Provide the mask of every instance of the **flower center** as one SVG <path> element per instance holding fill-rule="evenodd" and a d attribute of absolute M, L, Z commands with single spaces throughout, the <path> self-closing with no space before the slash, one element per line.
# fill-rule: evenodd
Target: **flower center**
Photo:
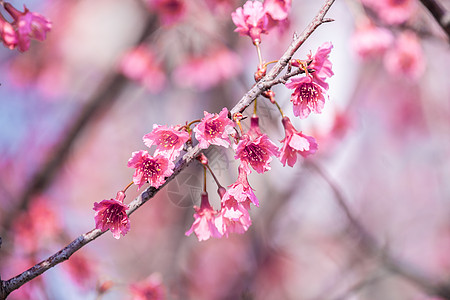
<path fill-rule="evenodd" d="M 222 130 L 223 124 L 220 122 L 211 121 L 205 123 L 205 133 L 206 133 L 210 136 L 215 136 L 219 134 Z"/>
<path fill-rule="evenodd" d="M 305 101 L 308 103 L 311 101 L 316 101 L 319 95 L 319 93 L 317 89 L 313 83 L 305 83 L 301 85 L 299 92 L 300 97 L 301 101 Z"/>
<path fill-rule="evenodd" d="M 164 145 L 165 148 L 170 148 L 177 144 L 178 142 L 178 136 L 170 132 L 165 132 L 161 134 L 157 141 L 157 144 L 160 145 Z"/>
<path fill-rule="evenodd" d="M 268 154 L 267 153 L 264 149 L 257 145 L 253 143 L 247 145 L 244 150 L 244 157 L 245 157 L 251 162 L 256 162 L 258 163 L 263 162 L 265 161 L 264 157 Z"/>
<path fill-rule="evenodd" d="M 119 220 L 123 218 L 123 208 L 121 205 L 115 204 L 113 204 L 107 208 L 103 219 L 105 219 L 107 224 L 110 223 L 115 223 Z"/>
<path fill-rule="evenodd" d="M 153 177 L 161 172 L 161 168 L 160 164 L 155 161 L 151 160 L 144 161 L 142 166 L 145 179 L 146 180 Z"/>

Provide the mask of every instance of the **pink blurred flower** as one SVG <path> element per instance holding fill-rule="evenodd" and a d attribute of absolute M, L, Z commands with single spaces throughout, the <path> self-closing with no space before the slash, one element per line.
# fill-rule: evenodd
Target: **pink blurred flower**
<path fill-rule="evenodd" d="M 219 230 L 216 226 L 215 221 L 217 213 L 211 206 L 208 199 L 208 192 L 202 192 L 201 197 L 201 207 L 193 206 L 196 212 L 194 215 L 195 220 L 193 224 L 189 230 L 185 233 L 188 237 L 194 231 L 197 236 L 199 241 L 207 240 L 211 237 L 218 238 L 223 237 Z"/>
<path fill-rule="evenodd" d="M 267 15 L 268 15 L 274 20 L 278 21 L 282 21 L 288 18 L 288 14 L 290 10 L 292 0 L 265 0 L 263 4 L 264 9 Z"/>
<path fill-rule="evenodd" d="M 235 158 L 239 158 L 246 172 L 250 173 L 249 165 L 259 173 L 263 173 L 271 169 L 270 164 L 273 156 L 279 157 L 279 151 L 277 146 L 270 140 L 266 134 L 261 134 L 258 125 L 258 116 L 252 116 L 251 122 L 251 126 L 247 134 L 244 134 L 241 138 L 236 148 L 236 154 Z"/>
<path fill-rule="evenodd" d="M 160 155 L 150 156 L 148 152 L 143 150 L 132 152 L 132 157 L 128 161 L 128 167 L 136 168 L 135 172 L 133 176 L 133 181 L 140 189 L 147 181 L 152 186 L 156 188 L 160 187 L 165 181 L 165 177 L 172 175 L 174 166 L 173 162 L 169 160 L 164 156 Z"/>
<path fill-rule="evenodd" d="M 325 82 L 326 78 L 330 77 L 334 74 L 332 70 L 332 63 L 328 58 L 330 53 L 333 46 L 330 42 L 326 42 L 320 46 L 314 56 L 308 54 L 308 59 L 312 61 L 308 68 L 316 71 L 311 73 L 314 81 L 328 91 L 328 83 Z"/>
<path fill-rule="evenodd" d="M 235 53 L 225 48 L 220 48 L 209 51 L 200 57 L 193 57 L 188 59 L 175 69 L 173 76 L 176 83 L 183 87 L 188 87 L 202 90 L 206 90 L 219 84 L 228 79 L 233 77 L 241 72 L 242 68 L 240 57 Z"/>
<path fill-rule="evenodd" d="M 155 155 L 160 154 L 167 157 L 170 160 L 174 160 L 178 156 L 182 149 L 184 145 L 189 139 L 190 137 L 188 133 L 184 131 L 180 131 L 173 127 L 169 127 L 165 125 L 161 125 L 153 124 L 153 131 L 143 136 L 143 141 L 146 146 L 150 148 L 152 145 L 156 145 Z"/>
<path fill-rule="evenodd" d="M 129 78 L 137 81 L 144 85 L 150 92 L 156 93 L 161 91 L 164 87 L 166 80 L 165 74 L 156 60 L 155 55 L 151 49 L 143 44 L 125 53 L 120 63 L 120 69 L 123 74 Z"/>
<path fill-rule="evenodd" d="M 351 39 L 351 47 L 358 55 L 364 59 L 374 56 L 381 55 L 389 48 L 392 43 L 394 38 L 392 34 L 389 30 L 375 26 L 369 21 L 364 24 L 357 26 L 357 27 Z"/>
<path fill-rule="evenodd" d="M 202 150 L 208 148 L 210 144 L 221 146 L 228 148 L 230 145 L 230 143 L 228 135 L 234 132 L 233 126 L 233 122 L 228 118 L 228 112 L 227 108 L 223 108 L 219 115 L 217 114 L 211 114 L 205 111 L 203 116 L 205 116 L 201 121 L 194 129 L 196 139 L 199 141 L 199 146 Z"/>
<path fill-rule="evenodd" d="M 166 299 L 165 294 L 164 288 L 160 274 L 156 273 L 153 273 L 143 281 L 130 285 L 130 290 L 132 294 L 132 300 L 162 300 Z"/>
<path fill-rule="evenodd" d="M 305 157 L 316 152 L 318 148 L 316 141 L 313 137 L 307 136 L 302 133 L 297 131 L 292 124 L 289 118 L 285 116 L 282 120 L 283 125 L 285 129 L 285 138 L 281 141 L 283 144 L 281 151 L 280 160 L 284 167 L 287 162 L 290 167 L 293 167 L 297 160 L 297 153 Z"/>
<path fill-rule="evenodd" d="M 186 3 L 182 0 L 148 0 L 149 7 L 157 12 L 161 22 L 163 25 L 168 26 L 173 24 L 179 21 L 184 15 L 186 11 Z"/>
<path fill-rule="evenodd" d="M 416 8 L 416 3 L 412 0 L 363 0 L 362 2 L 373 9 L 381 20 L 388 24 L 399 24 L 404 22 L 408 20 L 411 16 Z"/>
<path fill-rule="evenodd" d="M 396 40 L 395 46 L 386 53 L 384 63 L 385 67 L 391 74 L 398 75 L 405 75 L 410 78 L 417 79 L 422 75 L 425 69 L 425 64 L 424 57 L 420 43 L 417 37 L 414 33 L 405 30 Z"/>
<path fill-rule="evenodd" d="M 250 185 L 247 178 L 247 173 L 244 167 L 241 164 L 238 168 L 238 174 L 239 172 L 238 178 L 235 183 L 229 186 L 229 188 L 227 192 L 228 196 L 223 198 L 225 202 L 228 197 L 233 197 L 237 202 L 242 203 L 247 203 L 248 205 L 251 203 L 258 207 L 259 206 L 259 202 Z"/>
<path fill-rule="evenodd" d="M 102 231 L 110 230 L 115 238 L 118 239 L 120 238 L 120 234 L 124 235 L 128 232 L 130 228 L 130 223 L 126 211 L 128 209 L 128 205 L 124 204 L 123 201 L 126 195 L 122 192 L 118 192 L 116 198 L 108 200 L 103 200 L 99 203 L 95 202 L 93 208 L 96 212 L 95 217 L 96 228 Z"/>
<path fill-rule="evenodd" d="M 18 39 L 17 34 L 14 29 L 12 25 L 4 19 L 2 15 L 0 13 L 0 37 L 3 42 L 4 45 L 11 50 L 15 48 L 18 42 Z"/>
<path fill-rule="evenodd" d="M 3 5 L 8 12 L 14 19 L 13 25 L 17 31 L 18 37 L 18 49 L 23 52 L 29 49 L 30 45 L 30 38 L 36 39 L 40 41 L 44 41 L 46 37 L 46 33 L 50 30 L 52 26 L 50 21 L 43 16 L 37 13 L 31 12 L 24 6 L 24 12 L 19 11 L 10 4 L 7 2 Z"/>
<path fill-rule="evenodd" d="M 325 99 L 324 95 L 325 91 L 323 87 L 316 83 L 311 76 L 304 76 L 306 77 L 294 78 L 290 78 L 285 86 L 290 89 L 294 89 L 294 90 L 291 96 L 291 101 L 293 104 L 293 111 L 294 115 L 299 117 L 302 119 L 308 117 L 311 112 L 321 113 L 325 103 Z"/>
<path fill-rule="evenodd" d="M 242 35 L 248 35 L 252 39 L 254 43 L 259 43 L 261 40 L 261 34 L 267 32 L 268 19 L 262 3 L 258 1 L 250 1 L 250 0 L 245 3 L 243 7 L 236 8 L 236 11 L 231 14 L 233 22 L 237 27 L 234 32 L 238 32 Z"/>

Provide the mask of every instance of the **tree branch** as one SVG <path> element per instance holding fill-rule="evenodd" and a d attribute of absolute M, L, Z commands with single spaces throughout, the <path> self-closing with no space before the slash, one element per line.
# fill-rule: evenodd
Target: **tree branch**
<path fill-rule="evenodd" d="M 450 12 L 445 9 L 438 1 L 434 0 L 420 0 L 420 1 L 428 10 L 432 15 L 442 29 L 443 29 L 447 36 L 450 43 Z"/>
<path fill-rule="evenodd" d="M 313 20 L 302 33 L 300 36 L 295 36 L 292 42 L 286 51 L 280 59 L 268 73 L 268 74 L 252 87 L 230 111 L 232 115 L 238 112 L 243 112 L 262 92 L 270 87 L 270 81 L 272 81 L 278 76 L 291 60 L 293 55 L 309 36 L 322 24 L 329 21 L 327 18 L 324 22 L 325 15 L 336 0 L 327 0 Z M 87 233 L 81 235 L 64 248 L 31 268 L 16 276 L 8 280 L 1 282 L 0 293 L 0 300 L 2 300 L 13 291 L 29 281 L 40 275 L 52 267 L 68 259 L 75 252 L 104 233 L 97 229 L 93 229 Z M 198 146 L 189 149 L 185 155 L 177 162 L 173 174 L 167 178 L 165 183 L 158 188 L 150 187 L 148 188 L 129 204 L 128 216 L 130 215 L 145 203 L 189 165 L 192 160 L 202 151 Z"/>

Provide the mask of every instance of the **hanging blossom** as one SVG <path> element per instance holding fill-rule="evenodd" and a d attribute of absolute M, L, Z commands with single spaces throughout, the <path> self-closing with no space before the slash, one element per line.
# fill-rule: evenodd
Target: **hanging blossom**
<path fill-rule="evenodd" d="M 161 23 L 166 26 L 172 25 L 180 21 L 186 12 L 186 4 L 184 0 L 147 0 L 148 6 L 152 11 L 157 13 Z"/>
<path fill-rule="evenodd" d="M 17 33 L 17 44 L 19 51 L 25 51 L 29 49 L 30 45 L 30 38 L 35 39 L 40 41 L 44 41 L 46 37 L 46 33 L 51 30 L 52 25 L 50 21 L 43 16 L 39 14 L 34 12 L 30 12 L 24 4 L 24 12 L 21 12 L 11 5 L 10 3 L 6 2 L 4 6 L 6 10 L 11 15 L 14 20 L 12 24 Z"/>
<path fill-rule="evenodd" d="M 15 48 L 18 42 L 18 37 L 12 25 L 4 19 L 4 18 L 0 13 L 0 37 L 3 42 L 4 45 L 11 50 Z"/>
<path fill-rule="evenodd" d="M 218 191 L 219 195 L 221 199 L 221 209 L 215 220 L 215 224 L 221 234 L 226 237 L 231 233 L 235 233 L 242 234 L 248 230 L 252 223 L 249 213 L 250 206 L 250 202 L 241 202 L 232 196 L 221 186 Z"/>
<path fill-rule="evenodd" d="M 129 288 L 132 295 L 132 300 L 162 300 L 166 299 L 166 295 L 163 284 L 161 276 L 159 273 L 153 273 L 148 277 L 144 280 L 137 283 L 131 284 Z"/>
<path fill-rule="evenodd" d="M 279 157 L 279 152 L 278 147 L 269 139 L 267 135 L 260 132 L 258 122 L 259 118 L 255 115 L 251 119 L 251 125 L 248 133 L 242 136 L 236 148 L 236 154 L 235 158 L 239 158 L 247 174 L 251 172 L 249 165 L 259 173 L 263 173 L 271 169 L 270 164 L 272 160 L 272 156 Z"/>
<path fill-rule="evenodd" d="M 236 11 L 231 14 L 233 22 L 238 27 L 234 30 L 241 35 L 247 35 L 251 38 L 254 43 L 259 43 L 261 40 L 261 33 L 267 33 L 268 19 L 262 3 L 258 1 L 247 1 L 243 7 L 236 8 Z"/>
<path fill-rule="evenodd" d="M 152 145 L 156 145 L 155 155 L 160 154 L 167 157 L 168 159 L 173 161 L 178 156 L 182 149 L 184 144 L 188 141 L 190 137 L 188 133 L 184 131 L 177 130 L 180 126 L 173 127 L 169 127 L 165 125 L 161 125 L 153 124 L 153 131 L 143 136 L 143 141 L 146 146 L 150 148 Z"/>
<path fill-rule="evenodd" d="M 265 0 L 263 4 L 264 10 L 268 16 L 270 16 L 272 20 L 279 21 L 283 21 L 287 19 L 289 11 L 290 11 L 292 0 Z"/>
<path fill-rule="evenodd" d="M 239 165 L 238 170 L 238 178 L 235 183 L 232 184 L 227 191 L 228 197 L 232 197 L 240 203 L 245 203 L 249 205 L 251 203 L 258 207 L 259 206 L 259 202 L 250 185 L 247 178 L 247 173 L 244 166 Z"/>
<path fill-rule="evenodd" d="M 230 146 L 229 135 L 234 132 L 233 126 L 233 122 L 228 118 L 228 112 L 227 108 L 223 108 L 219 114 L 211 114 L 205 111 L 204 113 L 204 117 L 198 125 L 194 129 L 195 137 L 199 142 L 199 146 L 202 150 L 208 148 L 211 144 L 221 146 L 228 148 Z"/>
<path fill-rule="evenodd" d="M 189 230 L 185 234 L 188 236 L 195 232 L 199 241 L 207 240 L 211 237 L 218 238 L 223 237 L 219 230 L 216 226 L 216 222 L 217 212 L 211 206 L 208 199 L 208 192 L 202 192 L 201 197 L 201 207 L 194 206 L 194 210 L 197 212 L 194 215 L 195 220 L 193 224 Z"/>
<path fill-rule="evenodd" d="M 373 9 L 377 15 L 379 19 L 388 24 L 394 25 L 403 23 L 407 21 L 413 14 L 417 8 L 417 3 L 413 0 L 362 0 L 363 4 Z"/>
<path fill-rule="evenodd" d="M 362 59 L 366 59 L 370 57 L 380 56 L 383 55 L 393 42 L 394 38 L 390 30 L 383 28 L 375 26 L 370 20 L 365 20 L 358 24 L 355 31 L 352 36 L 351 41 L 351 47 Z"/>
<path fill-rule="evenodd" d="M 130 227 L 130 222 L 127 215 L 126 210 L 130 207 L 123 203 L 125 196 L 124 192 L 120 191 L 117 195 L 115 199 L 103 200 L 99 203 L 95 202 L 93 209 L 96 211 L 95 216 L 96 229 L 100 229 L 102 231 L 110 230 L 115 238 L 118 239 L 120 238 L 120 234 L 125 235 L 129 231 Z"/>
<path fill-rule="evenodd" d="M 324 81 L 333 75 L 332 64 L 328 57 L 333 45 L 328 42 L 319 47 L 315 55 L 308 55 L 308 61 L 312 61 L 307 68 L 314 71 L 315 72 L 307 72 L 306 76 L 298 78 L 299 77 L 292 78 L 286 83 L 286 87 L 294 90 L 291 96 L 291 101 L 293 104 L 293 109 L 294 115 L 303 119 L 309 116 L 310 112 L 321 113 L 325 103 L 325 98 L 324 96 L 329 87 L 328 83 Z M 306 67 L 297 60 L 292 64 L 306 69 Z"/>
<path fill-rule="evenodd" d="M 297 153 L 305 157 L 309 155 L 313 154 L 317 151 L 318 147 L 316 140 L 312 137 L 305 135 L 301 132 L 299 132 L 295 129 L 290 120 L 286 115 L 282 120 L 282 123 L 285 129 L 285 138 L 281 141 L 283 144 L 281 151 L 280 160 L 284 167 L 287 163 L 291 167 L 293 167 L 297 160 Z"/>
<path fill-rule="evenodd" d="M 158 154 L 153 157 L 149 155 L 148 151 L 141 150 L 132 153 L 132 157 L 128 161 L 128 167 L 136 168 L 135 172 L 133 176 L 133 181 L 140 189 L 147 181 L 152 186 L 156 188 L 160 187 L 165 181 L 165 177 L 172 175 L 174 167 L 174 163 L 166 158 L 166 157 Z"/>

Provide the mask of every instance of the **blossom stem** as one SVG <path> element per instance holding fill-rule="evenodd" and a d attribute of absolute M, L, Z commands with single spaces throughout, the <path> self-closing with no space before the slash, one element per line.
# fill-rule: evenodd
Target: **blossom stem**
<path fill-rule="evenodd" d="M 259 41 L 255 41 L 254 44 L 257 50 L 258 57 L 259 63 L 259 65 L 263 65 L 262 54 L 261 55 L 260 43 Z"/>
<path fill-rule="evenodd" d="M 285 116 L 279 104 L 274 100 L 274 102 L 273 102 L 277 107 L 282 117 L 284 117 Z"/>
<path fill-rule="evenodd" d="M 195 123 L 201 122 L 201 120 L 199 119 L 192 121 L 185 126 L 188 128 L 190 128 L 191 125 Z"/>
<path fill-rule="evenodd" d="M 271 61 L 264 64 L 264 67 L 267 67 L 269 64 L 276 63 L 279 61 L 277 60 L 273 61 Z"/>
<path fill-rule="evenodd" d="M 214 173 L 208 164 L 204 166 L 208 169 L 212 176 L 218 187 L 218 188 L 222 187 Z"/>
<path fill-rule="evenodd" d="M 206 192 L 206 185 L 207 179 L 206 181 L 207 175 L 206 177 L 207 170 L 206 172 L 206 167 L 207 166 L 203 165 L 204 171 L 204 182 L 203 191 Z"/>
<path fill-rule="evenodd" d="M 125 193 L 126 192 L 128 188 L 132 186 L 134 182 L 133 181 L 129 183 L 122 191 Z"/>
<path fill-rule="evenodd" d="M 257 111 L 257 98 L 255 98 L 254 103 L 254 107 L 253 114 L 256 115 Z"/>

